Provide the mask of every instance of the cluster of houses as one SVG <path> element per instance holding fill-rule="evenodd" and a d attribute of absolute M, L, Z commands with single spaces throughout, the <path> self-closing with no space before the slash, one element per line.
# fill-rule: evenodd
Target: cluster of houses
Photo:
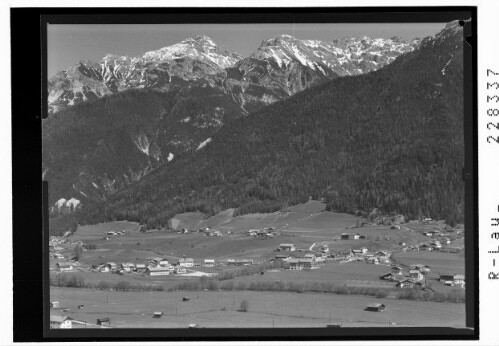
<path fill-rule="evenodd" d="M 399 266 L 393 266 L 390 272 L 381 276 L 379 279 L 397 283 L 394 285 L 399 288 L 404 288 L 425 287 L 425 275 L 430 271 L 430 267 L 426 265 L 414 265 L 410 267 L 408 272 L 404 274 L 403 268 Z"/>
<path fill-rule="evenodd" d="M 173 274 L 186 274 L 186 266 L 181 263 L 171 264 L 166 258 L 152 258 L 146 263 L 140 263 L 124 262 L 120 264 L 113 262 L 101 263 L 103 264 L 91 266 L 93 271 L 108 273 L 108 272 L 122 275 L 132 273 L 137 273 L 152 276 L 163 276 Z"/>
<path fill-rule="evenodd" d="M 64 237 L 51 236 L 49 239 L 49 251 L 52 258 L 59 259 L 63 259 L 66 257 L 60 253 L 66 250 L 66 248 L 62 245 L 66 245 L 68 243 L 67 239 L 62 238 Z"/>
<path fill-rule="evenodd" d="M 343 262 L 354 261 L 363 261 L 370 264 L 389 264 L 391 261 L 390 257 L 391 253 L 386 251 L 379 251 L 373 252 L 369 251 L 366 247 L 362 247 L 357 249 L 351 249 L 333 254 L 328 255 L 337 261 Z"/>
<path fill-rule="evenodd" d="M 200 262 L 195 262 L 193 258 L 181 257 L 178 262 L 172 263 L 167 258 L 152 258 L 145 262 L 140 263 L 124 262 L 120 264 L 113 262 L 102 263 L 99 265 L 93 265 L 91 270 L 97 272 L 121 274 L 120 275 L 135 273 L 153 276 L 163 276 L 173 274 L 187 274 L 187 268 L 202 267 L 210 267 L 231 265 L 238 266 L 247 266 L 255 264 L 253 259 L 228 259 L 227 262 L 220 262 L 216 263 L 214 259 L 205 259 Z M 74 271 L 74 262 L 60 262 L 59 271 Z"/>
<path fill-rule="evenodd" d="M 403 268 L 399 266 L 393 266 L 390 272 L 381 276 L 380 279 L 396 283 L 396 287 L 403 288 L 418 288 L 425 287 L 426 283 L 426 277 L 430 271 L 430 267 L 428 265 L 416 264 L 408 267 L 408 272 L 404 272 Z M 439 282 L 445 285 L 452 286 L 461 285 L 463 288 L 465 284 L 464 275 L 448 274 L 441 274 L 439 278 Z"/>
<path fill-rule="evenodd" d="M 460 274 L 441 274 L 439 280 L 439 282 L 445 285 L 450 286 L 460 286 L 464 288 L 465 284 L 465 276 Z"/>
<path fill-rule="evenodd" d="M 106 232 L 104 237 L 103 238 L 104 240 L 108 240 L 113 236 L 119 236 L 123 235 L 127 233 L 126 230 L 121 230 L 123 231 L 110 231 Z"/>
<path fill-rule="evenodd" d="M 225 235 L 219 230 L 214 230 L 209 227 L 206 227 L 199 229 L 198 233 L 202 233 L 206 236 L 213 237 L 222 237 Z M 190 231 L 184 228 L 182 230 L 177 233 L 179 233 L 188 234 L 189 232 Z M 231 232 L 227 232 L 227 234 L 231 234 Z"/>
<path fill-rule="evenodd" d="M 300 270 L 319 266 L 331 261 L 338 262 L 359 261 L 363 261 L 370 264 L 389 264 L 391 261 L 389 252 L 385 251 L 370 252 L 366 247 L 364 247 L 357 249 L 351 249 L 334 253 L 330 252 L 328 245 L 320 245 L 317 251 L 312 251 L 315 253 L 309 253 L 302 257 L 298 258 L 294 258 L 289 255 L 281 254 L 275 256 L 275 260 L 280 260 L 285 262 L 285 268 L 292 270 Z M 296 248 L 295 244 L 289 243 L 281 243 L 278 248 L 277 251 L 281 253 L 296 252 Z"/>
<path fill-rule="evenodd" d="M 246 235 L 251 237 L 258 238 L 273 238 L 278 235 L 277 234 L 274 230 L 276 230 L 272 227 L 265 227 L 267 228 L 259 229 L 251 229 L 246 232 Z"/>

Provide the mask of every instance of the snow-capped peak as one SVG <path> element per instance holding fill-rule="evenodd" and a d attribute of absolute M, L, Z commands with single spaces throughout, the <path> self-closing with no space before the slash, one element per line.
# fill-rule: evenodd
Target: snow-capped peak
<path fill-rule="evenodd" d="M 220 49 L 210 37 L 204 35 L 193 38 L 189 38 L 170 46 L 164 47 L 158 50 L 146 52 L 141 58 L 148 61 L 166 61 L 175 59 L 188 57 L 202 61 L 211 65 L 215 65 L 223 69 L 234 65 L 238 61 L 242 59 L 239 55 Z"/>
<path fill-rule="evenodd" d="M 391 39 L 362 37 L 358 38 L 340 39 L 329 42 L 317 40 L 301 40 L 288 35 L 281 35 L 271 39 L 265 40 L 251 58 L 273 60 L 282 68 L 287 68 L 292 61 L 308 67 L 322 74 L 327 74 L 326 70 L 331 70 L 339 75 L 348 75 L 364 73 L 375 70 L 391 62 L 399 55 L 411 51 L 417 46 L 419 42 L 413 41 L 409 43 L 397 37 Z"/>

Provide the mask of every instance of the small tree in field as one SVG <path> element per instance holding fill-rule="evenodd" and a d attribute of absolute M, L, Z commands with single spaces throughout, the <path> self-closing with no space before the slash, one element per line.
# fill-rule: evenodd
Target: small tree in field
<path fill-rule="evenodd" d="M 245 312 L 249 311 L 248 310 L 249 305 L 247 300 L 243 300 L 240 305 L 239 311 Z"/>
<path fill-rule="evenodd" d="M 83 252 L 83 247 L 82 249 L 81 245 L 77 244 L 74 248 L 73 253 L 74 251 L 74 257 L 78 258 L 76 259 L 78 260 L 82 254 Z"/>

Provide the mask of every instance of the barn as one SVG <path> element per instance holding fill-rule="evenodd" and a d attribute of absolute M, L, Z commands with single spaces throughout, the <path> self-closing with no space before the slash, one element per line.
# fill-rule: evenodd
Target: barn
<path fill-rule="evenodd" d="M 384 304 L 378 303 L 373 303 L 368 305 L 365 310 L 368 311 L 380 312 L 385 310 L 386 306 Z"/>

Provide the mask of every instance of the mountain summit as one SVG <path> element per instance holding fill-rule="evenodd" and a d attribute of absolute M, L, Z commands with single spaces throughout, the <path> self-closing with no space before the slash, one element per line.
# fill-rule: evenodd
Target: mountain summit
<path fill-rule="evenodd" d="M 220 49 L 210 37 L 204 35 L 193 38 L 189 38 L 171 46 L 165 47 L 158 50 L 147 52 L 140 57 L 146 61 L 152 61 L 157 62 L 168 61 L 173 59 L 189 57 L 188 58 L 196 59 L 209 64 L 214 64 L 223 69 L 234 65 L 238 61 L 243 58 L 236 53 L 234 53 Z"/>

